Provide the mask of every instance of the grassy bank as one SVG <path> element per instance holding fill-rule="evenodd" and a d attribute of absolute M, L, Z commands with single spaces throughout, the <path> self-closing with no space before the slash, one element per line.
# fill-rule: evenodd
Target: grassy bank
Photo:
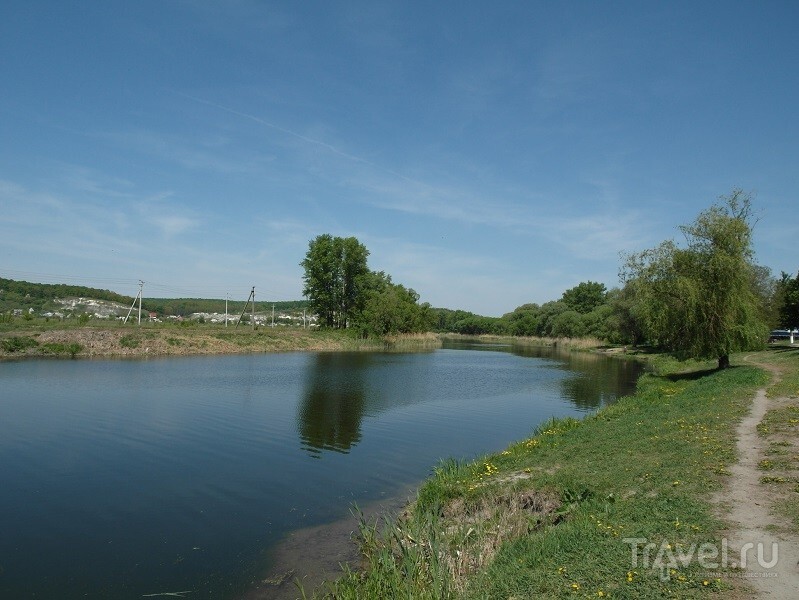
<path fill-rule="evenodd" d="M 735 430 L 757 388 L 767 383 L 768 373 L 737 358 L 735 367 L 721 372 L 712 370 L 713 363 L 684 365 L 661 357 L 654 361 L 654 372 L 641 377 L 637 393 L 580 421 L 569 419 L 546 422 L 528 439 L 517 442 L 501 452 L 467 464 L 448 462 L 439 465 L 430 479 L 419 489 L 417 500 L 395 522 L 361 525 L 364 570 L 346 570 L 341 578 L 315 594 L 340 598 L 388 597 L 437 598 L 620 598 L 703 597 L 721 592 L 726 596 L 741 580 L 724 576 L 724 565 L 710 571 L 696 560 L 681 560 L 694 548 L 721 548 L 724 524 L 714 514 L 713 496 L 722 492 L 730 465 L 736 460 Z M 643 545 L 628 539 L 644 540 L 655 545 L 645 566 Z M 797 365 L 794 353 L 788 381 L 796 383 Z M 763 354 L 762 361 L 774 361 L 774 354 Z M 659 554 L 660 568 L 651 564 Z"/>
<path fill-rule="evenodd" d="M 0 330 L 0 358 L 9 359 L 46 356 L 93 357 L 113 356 L 126 357 L 302 351 L 422 350 L 440 347 L 440 338 L 432 334 L 399 336 L 383 339 L 360 339 L 343 331 L 291 328 L 281 327 L 271 328 L 225 327 L 221 325 L 204 325 L 182 326 L 162 324 L 151 324 L 139 326 L 108 325 L 60 328 L 48 325 Z"/>

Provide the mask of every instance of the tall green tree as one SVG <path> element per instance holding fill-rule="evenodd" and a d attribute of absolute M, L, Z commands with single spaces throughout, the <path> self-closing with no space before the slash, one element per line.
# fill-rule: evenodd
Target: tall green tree
<path fill-rule="evenodd" d="M 629 256 L 623 269 L 623 277 L 635 292 L 637 311 L 649 340 L 672 352 L 679 358 L 717 358 L 719 369 L 728 367 L 730 353 L 756 348 L 763 344 L 767 331 L 754 287 L 754 270 L 752 240 L 751 196 L 738 188 L 699 215 L 693 223 L 679 227 L 686 239 L 686 248 L 679 247 L 672 241 L 666 241 L 657 247 Z"/>
<path fill-rule="evenodd" d="M 304 270 L 304 283 L 303 294 L 307 296 L 310 308 L 318 314 L 323 325 L 333 328 L 346 328 L 350 322 L 363 308 L 365 279 L 369 272 L 367 265 L 368 249 L 354 237 L 342 238 L 323 233 L 309 242 L 309 248 L 305 258 L 300 264 Z"/>
<path fill-rule="evenodd" d="M 565 291 L 562 295 L 562 300 L 570 309 L 582 314 L 586 314 L 605 303 L 607 292 L 605 285 L 597 282 L 587 281 Z"/>

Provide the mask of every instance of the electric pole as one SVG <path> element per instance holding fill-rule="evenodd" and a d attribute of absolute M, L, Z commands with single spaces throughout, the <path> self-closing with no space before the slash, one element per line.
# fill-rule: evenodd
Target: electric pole
<path fill-rule="evenodd" d="M 141 323 L 142 298 L 142 297 L 144 281 L 140 280 L 139 283 L 140 288 L 139 293 L 139 297 L 138 318 L 138 323 L 136 324 L 140 325 Z"/>
<path fill-rule="evenodd" d="M 141 306 L 142 290 L 144 282 L 139 280 L 140 289 L 129 310 L 124 320 L 123 319 L 123 324 L 126 324 L 129 317 L 133 309 L 136 305 L 136 301 L 139 300 L 138 321 L 139 325 L 141 321 Z"/>
<path fill-rule="evenodd" d="M 251 299 L 252 301 L 251 316 L 252 327 L 254 331 L 255 327 L 255 319 L 254 321 L 255 313 L 255 287 L 253 287 L 243 309 L 238 321 L 236 323 L 235 327 L 239 327 L 238 326 L 246 311 L 250 304 Z"/>

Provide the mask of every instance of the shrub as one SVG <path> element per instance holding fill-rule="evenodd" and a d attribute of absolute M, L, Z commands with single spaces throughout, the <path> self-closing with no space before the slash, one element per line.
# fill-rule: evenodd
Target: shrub
<path fill-rule="evenodd" d="M 33 338 L 25 336 L 16 336 L 2 340 L 1 346 L 3 350 L 10 353 L 17 352 L 21 352 L 32 347 L 38 346 L 38 342 Z"/>
<path fill-rule="evenodd" d="M 121 337 L 119 341 L 120 345 L 124 348 L 132 348 L 130 349 L 138 348 L 141 342 L 139 338 L 133 335 L 126 335 Z"/>

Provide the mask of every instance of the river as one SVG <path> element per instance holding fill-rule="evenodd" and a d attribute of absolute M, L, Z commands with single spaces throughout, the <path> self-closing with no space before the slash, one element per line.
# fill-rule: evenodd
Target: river
<path fill-rule="evenodd" d="M 553 349 L 463 344 L 423 353 L 301 353 L 213 356 L 134 360 L 31 360 L 0 364 L 0 598 L 134 598 L 167 592 L 190 591 L 189 598 L 238 599 L 273 567 L 275 550 L 290 533 L 346 518 L 354 502 L 364 506 L 401 493 L 425 478 L 440 459 L 450 457 L 470 459 L 530 435 L 537 424 L 552 416 L 582 415 L 633 391 L 641 367 L 635 363 L 587 353 L 563 353 Z"/>

